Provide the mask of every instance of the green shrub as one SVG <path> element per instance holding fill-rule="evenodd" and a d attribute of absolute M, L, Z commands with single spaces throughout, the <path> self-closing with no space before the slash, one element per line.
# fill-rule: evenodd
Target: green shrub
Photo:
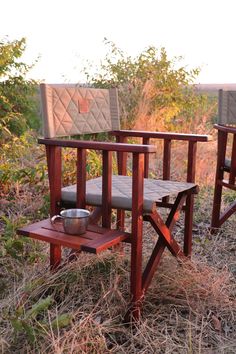
<path fill-rule="evenodd" d="M 18 137 L 12 137 L 0 147 L 0 192 L 5 195 L 9 194 L 12 191 L 18 189 L 22 186 L 26 186 L 33 185 L 34 187 L 41 186 L 44 184 L 47 169 L 44 150 L 42 146 L 38 145 L 36 137 L 30 131 Z"/>
<path fill-rule="evenodd" d="M 105 43 L 108 47 L 108 52 L 100 67 L 95 75 L 90 73 L 90 69 L 85 69 L 87 79 L 93 86 L 106 88 L 115 87 L 119 88 L 119 93 L 122 123 L 123 128 L 131 128 L 137 125 L 137 121 L 141 120 L 142 128 L 154 128 L 158 127 L 170 130 L 177 130 L 182 119 L 186 122 L 194 118 L 196 111 L 205 106 L 207 100 L 205 95 L 196 94 L 193 84 L 200 71 L 199 68 L 188 70 L 181 64 L 182 57 L 169 59 L 164 48 L 158 49 L 154 47 L 150 46 L 139 55 L 133 58 L 125 53 L 113 43 L 106 40 Z"/>
<path fill-rule="evenodd" d="M 26 48 L 26 41 L 24 37 L 20 40 L 10 41 L 6 39 L 0 40 L 0 139 L 3 141 L 10 138 L 11 134 L 19 136 L 29 128 L 38 129 L 40 124 L 38 117 L 38 102 L 36 94 L 37 94 L 37 84 L 35 80 L 26 79 L 26 75 L 32 67 L 32 65 L 28 65 L 20 60 Z"/>

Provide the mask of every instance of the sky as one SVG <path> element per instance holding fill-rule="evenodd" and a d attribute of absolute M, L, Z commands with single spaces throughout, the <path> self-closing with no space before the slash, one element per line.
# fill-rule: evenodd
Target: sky
<path fill-rule="evenodd" d="M 105 37 L 114 43 L 125 52 L 134 57 L 141 53 L 144 49 L 152 45 L 158 48 L 164 47 L 170 60 L 176 56 L 183 56 L 181 63 L 189 69 L 201 66 L 201 72 L 197 79 L 196 83 L 236 83 L 236 64 L 235 27 L 236 0 L 101 0 L 1 0 L 0 39 L 8 37 L 9 41 L 26 37 L 27 47 L 23 58 L 28 64 L 33 63 L 38 57 L 38 61 L 29 77 L 50 83 L 73 82 L 82 82 L 84 78 L 81 73 L 88 60 L 93 65 L 99 65 L 107 51 L 104 41 Z"/>

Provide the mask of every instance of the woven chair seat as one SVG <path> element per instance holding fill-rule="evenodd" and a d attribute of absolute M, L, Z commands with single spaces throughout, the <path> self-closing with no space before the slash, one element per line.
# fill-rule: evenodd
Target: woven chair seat
<path fill-rule="evenodd" d="M 144 213 L 150 213 L 154 211 L 156 207 L 156 202 L 161 200 L 161 198 L 174 195 L 175 197 L 180 192 L 191 189 L 197 185 L 191 183 L 170 181 L 166 180 L 144 179 Z M 132 177 L 127 176 L 113 175 L 112 178 L 112 208 L 128 210 L 132 210 Z M 86 204 L 94 206 L 102 206 L 102 177 L 98 177 L 87 181 L 86 186 Z M 76 203 L 76 185 L 72 185 L 62 188 L 62 201 L 69 203 Z"/>

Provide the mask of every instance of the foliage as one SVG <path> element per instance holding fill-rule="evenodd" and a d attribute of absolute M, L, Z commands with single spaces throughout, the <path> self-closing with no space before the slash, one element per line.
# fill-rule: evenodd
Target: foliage
<path fill-rule="evenodd" d="M 20 238 L 16 234 L 16 229 L 34 219 L 48 216 L 48 201 L 46 204 L 46 194 L 48 190 L 48 183 L 46 177 L 46 168 L 45 154 L 42 147 L 36 143 L 36 138 L 32 133 L 28 132 L 19 137 L 13 136 L 0 146 L 0 234 L 2 232 L 0 239 L 0 256 L 9 255 L 15 259 L 20 260 L 27 258 L 33 260 L 41 255 L 36 251 L 34 246 L 29 244 L 31 240 Z"/>
<path fill-rule="evenodd" d="M 17 222 L 6 217 L 6 216 L 2 215 L 1 217 L 0 215 L 0 221 L 1 221 L 5 223 L 5 229 L 4 234 L 1 238 L 1 242 L 3 242 L 5 248 L 1 247 L 0 248 L 0 254 L 1 256 L 5 254 L 7 254 L 16 259 L 20 259 L 24 252 L 24 246 L 23 241 L 24 240 L 15 238 L 15 234 L 18 227 L 21 225 L 22 221 L 17 220 Z"/>
<path fill-rule="evenodd" d="M 0 194 L 10 197 L 10 193 L 14 190 L 15 193 L 20 192 L 21 186 L 24 187 L 32 185 L 36 188 L 45 183 L 45 175 L 47 167 L 46 168 L 45 154 L 41 146 L 37 144 L 36 137 L 29 132 L 17 137 L 13 137 L 0 147 Z"/>
<path fill-rule="evenodd" d="M 143 51 L 141 54 L 134 58 L 126 54 L 113 43 L 105 40 L 105 43 L 109 48 L 108 52 L 96 74 L 91 74 L 89 69 L 85 69 L 88 82 L 97 87 L 118 87 L 120 100 L 121 114 L 123 127 L 130 128 L 137 125 L 140 121 L 142 128 L 149 127 L 150 131 L 150 124 L 167 129 L 175 129 L 178 125 L 178 118 L 183 116 L 186 121 L 194 117 L 194 112 L 207 101 L 205 96 L 195 94 L 194 86 L 191 85 L 199 74 L 199 67 L 188 71 L 184 66 L 176 66 L 181 62 L 182 57 L 175 58 L 170 61 L 164 48 L 158 49 L 152 46 Z"/>
<path fill-rule="evenodd" d="M 36 82 L 33 80 L 26 79 L 26 76 L 32 67 L 32 65 L 28 65 L 21 61 L 21 58 L 26 48 L 26 42 L 25 38 L 18 40 L 10 41 L 6 39 L 0 40 L 0 139 L 6 139 L 13 134 L 18 136 L 24 132 L 28 128 L 38 128 L 39 126 L 37 115 Z"/>
<path fill-rule="evenodd" d="M 59 315 L 50 323 L 50 328 L 48 322 L 40 320 L 39 319 L 48 309 L 53 303 L 53 298 L 49 295 L 46 299 L 42 298 L 32 305 L 32 307 L 25 311 L 24 306 L 19 306 L 15 312 L 15 316 L 10 318 L 11 323 L 13 328 L 15 332 L 25 333 L 31 343 L 34 343 L 38 337 L 42 336 L 45 332 L 51 329 L 57 329 L 65 327 L 69 325 L 71 321 L 72 317 L 70 314 L 66 313 Z"/>

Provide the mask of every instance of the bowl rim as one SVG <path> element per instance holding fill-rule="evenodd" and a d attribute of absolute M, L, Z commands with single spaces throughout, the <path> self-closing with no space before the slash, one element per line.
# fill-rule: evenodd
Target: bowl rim
<path fill-rule="evenodd" d="M 90 215 L 90 211 L 86 210 L 88 209 L 74 208 L 70 208 L 72 209 L 65 209 L 60 212 L 60 216 L 63 218 L 78 219 L 88 218 Z M 88 215 L 80 216 L 67 216 L 63 215 L 63 212 L 75 211 L 73 210 L 81 211 L 85 213 L 86 214 Z"/>

